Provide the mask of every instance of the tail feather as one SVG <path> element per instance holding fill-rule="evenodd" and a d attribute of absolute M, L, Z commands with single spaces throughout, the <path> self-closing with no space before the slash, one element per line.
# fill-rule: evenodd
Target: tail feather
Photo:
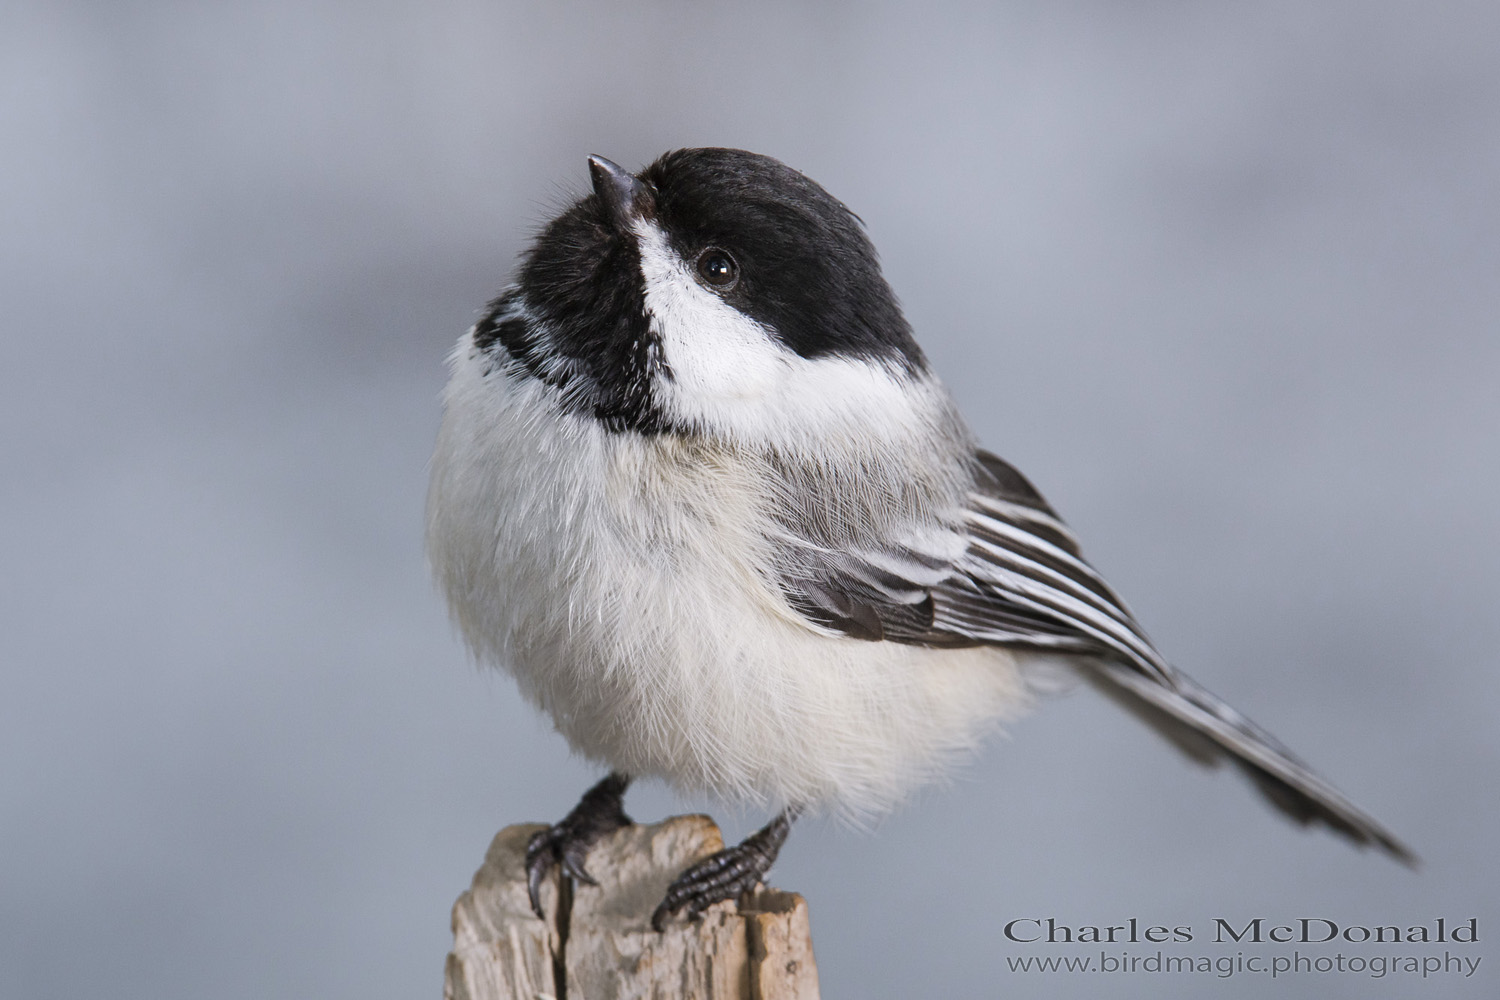
<path fill-rule="evenodd" d="M 1124 697 L 1120 699 L 1190 755 L 1203 762 L 1212 762 L 1226 750 L 1276 807 L 1300 823 L 1322 822 L 1360 845 L 1374 844 L 1408 867 L 1416 867 L 1418 859 L 1407 846 L 1308 767 L 1274 737 L 1182 673 L 1172 671 L 1172 687 L 1123 663 L 1102 659 L 1093 663 L 1092 678 L 1108 682 L 1104 690 Z"/>

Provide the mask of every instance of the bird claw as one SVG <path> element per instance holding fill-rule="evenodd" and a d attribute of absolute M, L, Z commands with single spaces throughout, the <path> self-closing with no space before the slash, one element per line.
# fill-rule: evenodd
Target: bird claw
<path fill-rule="evenodd" d="M 633 822 L 623 810 L 623 794 L 630 779 L 618 774 L 611 774 L 587 792 L 573 810 L 559 822 L 532 835 L 527 844 L 526 865 L 529 902 L 538 918 L 546 919 L 540 896 L 541 886 L 553 866 L 558 866 L 564 875 L 586 885 L 598 884 L 585 868 L 584 861 L 590 848 L 604 835 Z"/>
<path fill-rule="evenodd" d="M 754 888 L 774 863 L 788 833 L 794 813 L 788 810 L 740 844 L 719 851 L 686 869 L 669 886 L 663 900 L 653 913 L 651 923 L 654 930 L 662 932 L 670 918 L 685 907 L 689 920 L 717 902 L 736 897 Z"/>

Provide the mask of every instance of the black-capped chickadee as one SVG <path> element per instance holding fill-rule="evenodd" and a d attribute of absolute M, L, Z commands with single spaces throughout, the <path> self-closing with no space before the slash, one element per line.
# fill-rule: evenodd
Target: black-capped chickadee
<path fill-rule="evenodd" d="M 1280 809 L 1411 861 L 1409 850 L 1262 730 L 1166 662 L 1039 492 L 1011 465 L 980 448 L 916 343 L 857 217 L 814 182 L 772 158 L 733 149 L 687 149 L 666 154 L 636 176 L 600 156 L 589 159 L 593 189 L 543 229 L 510 286 L 454 350 L 428 500 L 427 542 L 435 573 L 474 654 L 510 672 L 578 752 L 612 770 L 565 819 L 534 839 L 527 854 L 532 898 L 553 864 L 586 884 L 585 851 L 600 834 L 629 822 L 621 798 L 632 777 L 659 776 L 678 788 L 773 805 L 781 811 L 765 829 L 682 873 L 652 917 L 658 929 L 678 909 L 693 913 L 751 887 L 770 867 L 798 811 L 812 806 L 860 816 L 884 811 L 1029 702 L 1037 678 L 1063 667 L 1098 683 L 1200 760 L 1229 754 Z"/>

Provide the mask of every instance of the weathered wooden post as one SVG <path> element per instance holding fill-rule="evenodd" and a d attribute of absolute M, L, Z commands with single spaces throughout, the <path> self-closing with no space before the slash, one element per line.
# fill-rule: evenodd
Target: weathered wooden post
<path fill-rule="evenodd" d="M 540 825 L 509 826 L 496 835 L 470 889 L 458 899 L 453 911 L 454 946 L 445 966 L 444 1000 L 608 1000 L 642 998 L 697 1000 L 815 1000 L 819 995 L 806 901 L 799 895 L 762 886 L 736 900 L 717 903 L 695 920 L 675 920 L 660 935 L 650 927 L 650 916 L 671 881 L 682 869 L 724 847 L 720 831 L 708 816 L 678 816 L 655 825 L 633 825 L 611 833 L 592 849 L 586 864 L 599 886 L 577 886 L 554 871 L 542 889 L 547 921 L 536 918 L 529 906 L 524 868 L 525 844 Z"/>

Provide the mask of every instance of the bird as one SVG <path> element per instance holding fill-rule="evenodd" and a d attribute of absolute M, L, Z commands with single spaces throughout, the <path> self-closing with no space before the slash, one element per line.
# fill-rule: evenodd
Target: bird
<path fill-rule="evenodd" d="M 679 873 L 650 917 L 657 930 L 752 888 L 769 871 L 799 814 L 814 809 L 860 821 L 886 813 L 975 749 L 989 731 L 1025 712 L 1056 677 L 1083 677 L 1202 762 L 1234 761 L 1278 810 L 1414 864 L 1412 851 L 1261 728 L 1166 661 L 1119 596 L 1084 557 L 1074 533 L 1019 470 L 981 446 L 916 341 L 860 218 L 809 177 L 769 156 L 725 147 L 671 150 L 636 174 L 599 155 L 588 158 L 591 189 L 539 230 L 509 284 L 453 348 L 427 498 L 426 544 L 435 579 L 472 654 L 512 675 L 524 696 L 549 715 L 574 752 L 608 771 L 567 816 L 531 837 L 525 859 L 531 906 L 541 917 L 540 887 L 553 869 L 588 886 L 587 851 L 602 835 L 631 823 L 622 802 L 633 779 L 662 778 L 675 789 L 768 808 L 774 816 L 763 829 Z"/>

